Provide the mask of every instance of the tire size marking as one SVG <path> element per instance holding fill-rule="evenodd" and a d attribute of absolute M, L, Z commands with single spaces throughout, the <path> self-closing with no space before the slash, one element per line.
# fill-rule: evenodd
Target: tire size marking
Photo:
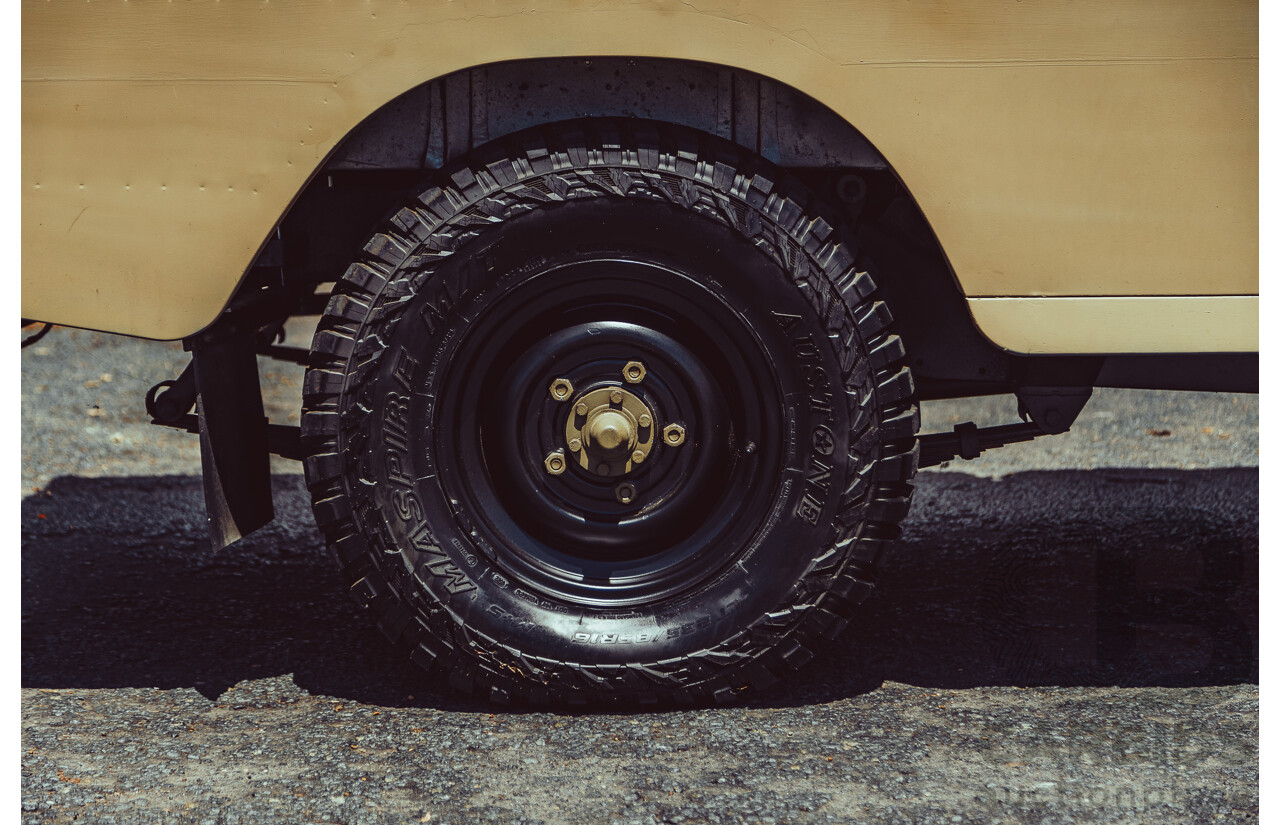
<path fill-rule="evenodd" d="M 590 634 L 583 632 L 574 633 L 573 643 L 586 644 L 617 645 L 626 644 L 641 644 L 653 642 L 658 638 L 659 631 L 652 632 L 619 634 L 615 633 L 602 633 Z"/>
<path fill-rule="evenodd" d="M 712 622 L 712 617 L 704 615 L 697 618 L 696 620 L 679 625 L 667 628 L 666 639 L 673 639 L 694 633 L 695 631 L 704 629 L 710 626 Z"/>
<path fill-rule="evenodd" d="M 737 597 L 720 606 L 719 611 L 718 611 L 721 618 L 723 618 L 730 615 L 734 608 L 738 605 L 746 602 L 746 597 Z"/>

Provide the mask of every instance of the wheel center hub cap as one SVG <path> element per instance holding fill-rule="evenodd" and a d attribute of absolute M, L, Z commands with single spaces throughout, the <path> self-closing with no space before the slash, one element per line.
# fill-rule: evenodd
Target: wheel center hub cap
<path fill-rule="evenodd" d="M 598 452 L 603 456 L 611 457 L 628 450 L 636 440 L 636 433 L 631 421 L 620 412 L 608 408 L 595 413 L 589 418 L 584 432 L 587 449 L 593 452 Z"/>
<path fill-rule="evenodd" d="M 653 413 L 643 399 L 631 391 L 620 387 L 601 387 L 584 393 L 575 399 L 565 427 L 565 441 L 572 461 L 576 460 L 581 467 L 596 475 L 611 477 L 621 476 L 643 463 L 652 450 L 655 439 Z"/>

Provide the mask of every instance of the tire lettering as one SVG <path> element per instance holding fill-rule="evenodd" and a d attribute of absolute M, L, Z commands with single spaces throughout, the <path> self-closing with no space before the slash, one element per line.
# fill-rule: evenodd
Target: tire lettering
<path fill-rule="evenodd" d="M 745 598 L 735 598 L 735 599 L 723 605 L 719 609 L 719 615 L 722 617 L 729 615 L 738 604 L 745 602 Z"/>
<path fill-rule="evenodd" d="M 810 493 L 806 493 L 797 507 L 796 511 L 796 515 L 806 522 L 814 526 L 818 525 L 819 520 L 822 508 L 822 504 Z"/>
<path fill-rule="evenodd" d="M 384 438 L 388 444 L 402 451 L 407 451 L 407 434 L 408 406 L 406 397 L 394 392 L 390 392 L 385 396 L 382 420 Z"/>
<path fill-rule="evenodd" d="M 423 521 L 425 514 L 421 503 L 416 494 L 408 490 L 399 490 L 393 496 L 393 501 L 396 512 L 403 521 L 413 524 Z"/>
<path fill-rule="evenodd" d="M 410 537 L 412 545 L 420 554 L 419 567 L 424 567 L 434 576 L 443 580 L 444 587 L 451 594 L 465 593 L 476 589 L 475 585 L 458 566 L 449 560 L 430 532 L 424 522 Z"/>
<path fill-rule="evenodd" d="M 698 630 L 701 630 L 711 626 L 712 620 L 711 616 L 704 615 L 697 618 L 693 621 L 689 622 L 673 627 L 667 628 L 667 638 L 672 639 L 691 634 Z"/>
<path fill-rule="evenodd" d="M 541 609 L 563 614 L 569 614 L 575 612 L 567 606 L 554 602 L 548 600 L 540 599 L 535 595 L 521 588 L 517 587 L 512 591 L 516 597 L 528 602 Z"/>
<path fill-rule="evenodd" d="M 431 383 L 435 376 L 439 367 L 441 360 L 445 355 L 448 350 L 448 345 L 452 340 L 454 336 L 454 329 L 448 329 L 437 346 L 436 352 L 433 356 L 428 374 L 427 383 Z"/>
<path fill-rule="evenodd" d="M 475 584 L 464 574 L 462 570 L 448 560 L 428 561 L 427 568 L 434 576 L 443 579 L 443 584 L 448 593 L 455 594 L 476 590 Z"/>
<path fill-rule="evenodd" d="M 429 333 L 434 334 L 437 328 L 458 305 L 462 299 L 470 290 L 472 276 L 469 270 L 464 269 L 456 286 L 446 278 L 434 300 L 425 301 L 420 314 L 425 327 Z"/>
<path fill-rule="evenodd" d="M 387 480 L 392 483 L 408 487 L 412 487 L 412 481 L 403 468 L 403 459 L 401 454 L 393 450 L 388 450 L 385 454 L 385 465 Z"/>
<path fill-rule="evenodd" d="M 819 415 L 825 419 L 829 420 L 833 410 L 831 393 L 826 392 L 815 393 L 810 396 L 810 404 L 812 409 Z"/>
<path fill-rule="evenodd" d="M 440 550 L 433 536 L 426 525 L 422 524 L 410 537 L 411 543 L 415 550 L 421 553 L 440 553 Z"/>
<path fill-rule="evenodd" d="M 818 422 L 811 431 L 809 441 L 809 466 L 804 483 L 803 494 L 794 511 L 798 518 L 815 527 L 819 525 L 828 495 L 833 464 L 826 463 L 837 449 L 837 439 L 830 426 L 832 422 L 832 398 L 828 374 L 821 365 L 819 348 L 812 336 L 805 334 L 792 340 L 792 349 L 800 364 L 800 368 L 809 391 L 809 403 L 811 414 Z"/>
<path fill-rule="evenodd" d="M 815 458 L 812 463 L 806 481 L 821 489 L 824 493 L 828 487 L 828 482 L 832 471 L 832 467 Z"/>
<path fill-rule="evenodd" d="M 793 351 L 798 358 L 803 361 L 817 361 L 819 357 L 819 351 L 816 344 L 810 335 L 806 335 L 793 341 Z"/>
<path fill-rule="evenodd" d="M 413 373 L 418 364 L 417 360 L 410 356 L 404 348 L 400 348 L 397 353 L 392 374 L 393 378 L 399 382 L 407 392 L 412 392 L 413 386 Z"/>
<path fill-rule="evenodd" d="M 516 625 L 520 630 L 531 630 L 536 626 L 534 622 L 522 618 L 505 610 L 496 604 L 490 604 L 485 612 L 498 618 Z"/>
<path fill-rule="evenodd" d="M 659 631 L 655 631 L 632 634 L 591 634 L 583 632 L 577 632 L 573 634 L 572 642 L 580 644 L 601 644 L 610 645 L 633 644 L 645 644 L 655 641 L 659 635 Z"/>

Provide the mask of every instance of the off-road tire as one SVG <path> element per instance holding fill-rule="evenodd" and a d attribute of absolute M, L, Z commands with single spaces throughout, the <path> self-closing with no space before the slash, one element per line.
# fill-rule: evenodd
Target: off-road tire
<path fill-rule="evenodd" d="M 381 630 L 436 681 L 504 703 L 662 705 L 723 702 L 768 685 L 810 660 L 819 646 L 845 628 L 855 607 L 872 590 L 877 562 L 907 513 L 917 461 L 918 408 L 903 345 L 852 238 L 799 184 L 765 161 L 713 135 L 645 121 L 586 120 L 544 126 L 499 139 L 438 174 L 372 238 L 338 284 L 316 331 L 305 383 L 302 425 L 306 476 L 317 520 L 353 594 L 370 609 Z M 700 562 L 697 583 L 687 590 L 619 591 L 619 601 L 576 595 L 572 583 L 542 585 L 486 532 L 487 517 L 446 494 L 449 477 L 497 472 L 459 452 L 462 470 L 436 467 L 462 436 L 437 430 L 453 397 L 438 392 L 471 366 L 452 362 L 469 344 L 468 332 L 501 297 L 553 265 L 603 255 L 598 249 L 625 249 L 638 268 L 685 269 L 675 275 L 724 303 L 716 312 L 731 326 L 734 312 L 773 372 L 781 426 L 764 437 L 779 463 L 752 544 Z M 755 466 L 740 433 L 729 434 L 724 459 L 739 468 Z M 761 291 L 748 307 L 731 307 L 748 289 Z M 713 269 L 716 259 L 734 263 L 729 272 Z M 573 243 L 572 226 L 588 234 Z"/>

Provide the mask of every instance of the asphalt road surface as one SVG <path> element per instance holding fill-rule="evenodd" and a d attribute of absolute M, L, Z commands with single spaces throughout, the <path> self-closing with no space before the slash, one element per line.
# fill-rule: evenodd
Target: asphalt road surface
<path fill-rule="evenodd" d="M 851 630 L 796 678 L 740 707 L 675 712 L 566 714 L 502 711 L 428 682 L 397 656 L 341 588 L 312 522 L 298 464 L 275 464 L 276 523 L 216 555 L 207 549 L 196 438 L 147 425 L 141 397 L 152 383 L 176 375 L 185 359 L 180 347 L 60 329 L 22 354 L 22 819 L 34 823 L 472 823 L 731 823 L 1252 822 L 1258 817 L 1258 404 L 1255 396 L 1099 391 L 1071 432 L 921 473 L 909 525 Z M 981 425 L 1013 422 L 1013 403 L 1003 399 L 925 406 L 925 432 L 973 418 Z M 301 368 L 262 362 L 268 407 L 276 422 L 297 422 Z"/>

